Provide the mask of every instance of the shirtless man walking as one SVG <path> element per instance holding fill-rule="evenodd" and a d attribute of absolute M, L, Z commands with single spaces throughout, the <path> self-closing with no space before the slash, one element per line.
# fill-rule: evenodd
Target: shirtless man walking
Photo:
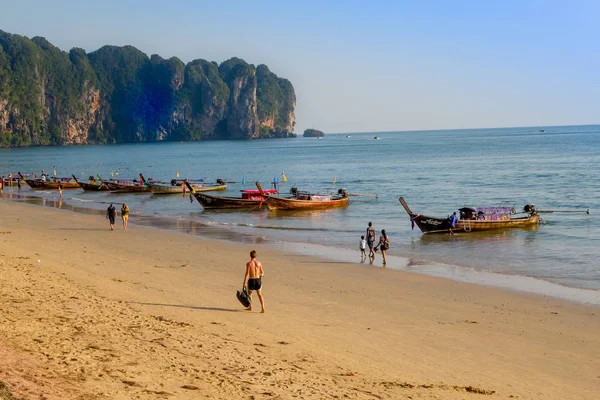
<path fill-rule="evenodd" d="M 244 278 L 243 287 L 248 288 L 250 299 L 252 295 L 252 291 L 256 290 L 261 304 L 261 313 L 265 313 L 264 300 L 261 290 L 262 286 L 262 278 L 264 274 L 263 268 L 261 262 L 256 259 L 257 254 L 255 250 L 252 250 L 250 253 L 251 260 L 246 264 L 246 270 Z M 249 311 L 253 310 L 251 304 L 248 308 Z"/>

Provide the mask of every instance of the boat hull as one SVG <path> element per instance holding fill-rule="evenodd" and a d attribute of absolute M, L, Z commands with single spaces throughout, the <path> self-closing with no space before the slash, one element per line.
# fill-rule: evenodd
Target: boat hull
<path fill-rule="evenodd" d="M 177 186 L 162 184 L 147 184 L 153 194 L 157 195 L 166 194 L 180 194 L 184 193 L 182 186 Z M 192 186 L 194 192 L 222 191 L 227 190 L 227 184 L 221 185 L 206 185 Z"/>
<path fill-rule="evenodd" d="M 266 201 L 228 197 L 218 196 L 214 196 L 203 193 L 200 193 L 195 190 L 193 194 L 197 201 L 201 204 L 204 209 L 211 210 L 221 209 L 222 210 L 242 210 L 259 209 L 265 206 Z"/>
<path fill-rule="evenodd" d="M 103 181 L 103 183 L 108 189 L 112 193 L 147 193 L 151 190 L 145 185 L 130 184 L 124 183 L 119 183 L 107 181 Z"/>
<path fill-rule="evenodd" d="M 13 179 L 4 179 L 3 182 L 3 186 L 12 187 L 17 187 L 18 185 L 18 179 L 11 178 Z M 20 181 L 23 182 L 23 180 Z"/>
<path fill-rule="evenodd" d="M 80 187 L 85 191 L 107 191 L 108 189 L 103 183 L 99 182 L 79 182 Z"/>
<path fill-rule="evenodd" d="M 80 185 L 74 181 L 48 181 L 25 179 L 25 183 L 31 187 L 31 189 L 38 190 L 44 190 L 52 189 L 57 190 L 60 183 L 63 189 L 79 189 Z"/>
<path fill-rule="evenodd" d="M 267 207 L 271 210 L 305 210 L 318 209 L 339 208 L 347 206 L 349 202 L 349 197 L 342 197 L 338 199 L 334 199 L 321 201 L 306 200 L 291 198 L 284 198 L 277 196 L 269 196 L 266 201 Z"/>
<path fill-rule="evenodd" d="M 148 184 L 148 185 L 148 186 L 151 192 L 156 195 L 167 194 L 180 194 L 184 193 L 184 189 L 179 185 L 175 186 L 175 185 L 150 184 Z"/>

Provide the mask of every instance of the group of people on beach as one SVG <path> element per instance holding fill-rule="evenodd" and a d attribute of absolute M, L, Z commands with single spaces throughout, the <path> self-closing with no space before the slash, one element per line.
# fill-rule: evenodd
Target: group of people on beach
<path fill-rule="evenodd" d="M 114 226 L 117 213 L 117 211 L 113 204 L 111 203 L 107 210 L 106 218 L 109 220 L 110 228 L 112 230 L 114 230 Z M 129 212 L 129 207 L 123 202 L 121 209 L 121 215 L 123 222 L 123 228 L 127 231 Z"/>
<path fill-rule="evenodd" d="M 261 262 L 257 260 L 257 254 L 255 250 L 250 251 L 250 261 L 246 263 L 246 268 L 243 283 L 243 291 L 246 291 L 250 300 L 250 304 L 247 310 L 251 311 L 252 307 L 251 300 L 252 292 L 256 291 L 261 304 L 261 313 L 265 313 L 264 298 L 262 291 L 262 281 L 264 274 L 264 270 Z M 361 256 L 361 262 L 364 262 L 367 256 L 366 249 L 369 248 L 369 252 L 368 256 L 372 264 L 374 261 L 376 252 L 381 251 L 384 267 L 387 263 L 386 254 L 390 247 L 390 240 L 385 230 L 381 230 L 381 234 L 378 239 L 374 228 L 372 222 L 369 221 L 366 235 L 361 236 L 360 246 Z"/>
<path fill-rule="evenodd" d="M 369 249 L 369 259 L 372 264 L 375 258 L 375 253 L 380 249 L 383 259 L 383 265 L 385 266 L 387 262 L 386 257 L 386 253 L 390 246 L 390 240 L 384 228 L 382 231 L 378 241 L 377 241 L 376 232 L 373 227 L 372 222 L 368 222 L 368 227 L 366 232 L 366 236 L 361 236 L 360 248 L 361 254 L 361 262 L 364 262 L 367 256 L 366 251 L 367 245 Z M 378 244 L 375 244 L 376 240 Z"/>

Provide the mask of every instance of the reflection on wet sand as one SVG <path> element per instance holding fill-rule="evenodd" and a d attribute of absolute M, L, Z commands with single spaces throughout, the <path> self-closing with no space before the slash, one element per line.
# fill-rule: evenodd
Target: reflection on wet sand
<path fill-rule="evenodd" d="M 426 265 L 430 262 L 424 261 L 426 260 L 421 260 L 409 258 L 410 259 L 407 259 L 406 267 L 412 267 Z"/>
<path fill-rule="evenodd" d="M 235 232 L 223 227 L 209 225 L 193 220 L 175 217 L 147 216 L 132 213 L 130 222 L 134 224 L 177 231 L 195 235 L 200 235 L 216 239 L 233 241 L 250 244 L 256 244 L 265 243 L 268 241 L 261 236 Z M 34 196 L 29 196 L 18 193 L 4 193 L 0 198 L 34 205 L 57 208 L 82 214 L 97 215 L 105 216 L 105 211 L 76 206 L 63 201 L 62 198 L 57 200 Z"/>

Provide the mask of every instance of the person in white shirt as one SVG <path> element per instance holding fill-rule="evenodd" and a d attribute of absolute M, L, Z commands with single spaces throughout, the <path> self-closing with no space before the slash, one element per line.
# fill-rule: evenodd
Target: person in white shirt
<path fill-rule="evenodd" d="M 366 257 L 366 247 L 367 243 L 364 236 L 361 236 L 360 246 L 361 256 L 361 260 L 364 261 Z"/>

